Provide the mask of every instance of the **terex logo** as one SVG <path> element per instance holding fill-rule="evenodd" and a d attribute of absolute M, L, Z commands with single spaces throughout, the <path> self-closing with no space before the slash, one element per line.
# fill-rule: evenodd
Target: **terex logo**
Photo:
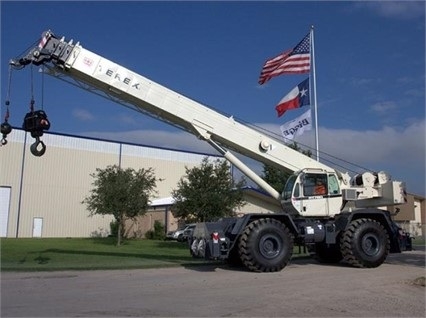
<path fill-rule="evenodd" d="M 84 57 L 83 62 L 84 64 L 90 67 L 93 63 L 93 60 L 92 59 L 88 57 Z"/>
<path fill-rule="evenodd" d="M 111 69 L 107 69 L 105 73 L 106 75 L 127 85 L 131 85 L 132 88 L 136 88 L 134 89 L 140 90 L 140 83 L 138 82 L 131 84 L 132 79 L 128 77 L 123 77 L 122 79 L 122 75 L 121 75 L 117 72 L 113 73 L 115 72 Z"/>

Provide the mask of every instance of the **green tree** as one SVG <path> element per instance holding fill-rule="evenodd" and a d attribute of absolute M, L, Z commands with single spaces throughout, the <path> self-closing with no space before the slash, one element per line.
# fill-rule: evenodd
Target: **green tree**
<path fill-rule="evenodd" d="M 117 246 L 121 244 L 122 233 L 126 219 L 130 219 L 140 215 L 145 214 L 149 203 L 149 198 L 155 194 L 156 182 L 159 181 L 155 176 L 152 168 L 136 170 L 131 168 L 123 169 L 116 165 L 112 165 L 102 169 L 97 168 L 95 173 L 91 174 L 94 179 L 92 184 L 93 188 L 90 192 L 90 195 L 85 198 L 81 203 L 86 204 L 91 216 L 96 214 L 103 215 L 113 215 L 118 225 L 117 234 Z"/>
<path fill-rule="evenodd" d="M 264 164 L 263 169 L 263 179 L 278 192 L 281 193 L 287 180 L 291 173 L 285 172 L 273 166 L 266 164 Z"/>
<path fill-rule="evenodd" d="M 283 189 L 287 180 L 291 174 L 287 172 L 281 170 L 273 166 L 264 163 L 263 168 L 263 176 L 262 178 L 276 190 L 280 193 Z M 304 150 L 300 148 L 296 142 L 293 142 L 293 144 L 290 144 L 289 147 L 300 152 L 309 157 L 313 156 L 311 150 Z"/>
<path fill-rule="evenodd" d="M 216 159 L 212 164 L 205 156 L 200 166 L 190 169 L 186 167 L 186 175 L 179 180 L 177 188 L 172 191 L 172 195 L 175 201 L 173 213 L 175 217 L 184 219 L 188 222 L 199 222 L 212 221 L 219 218 L 234 215 L 234 209 L 244 206 L 242 187 L 246 184 L 243 178 L 239 182 L 235 183 L 232 176 L 229 165 L 225 160 Z"/>

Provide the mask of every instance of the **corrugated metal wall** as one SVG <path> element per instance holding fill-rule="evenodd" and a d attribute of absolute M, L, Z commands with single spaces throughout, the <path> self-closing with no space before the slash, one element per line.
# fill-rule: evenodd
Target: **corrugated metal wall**
<path fill-rule="evenodd" d="M 29 148 L 34 141 L 32 137 L 21 130 L 15 129 L 8 137 L 8 144 L 0 149 L 0 186 L 11 188 L 10 206 L 8 220 L 7 237 L 33 237 L 34 218 L 42 218 L 42 237 L 86 237 L 108 233 L 111 217 L 103 217 L 99 216 L 89 217 L 89 213 L 86 208 L 81 202 L 89 193 L 93 179 L 90 174 L 95 172 L 96 168 L 104 168 L 109 165 L 120 164 L 124 168 L 130 167 L 136 169 L 153 167 L 157 177 L 165 180 L 157 183 L 158 197 L 170 196 L 170 191 L 175 188 L 178 181 L 185 173 L 185 166 L 190 168 L 200 163 L 205 155 L 105 141 L 62 135 L 45 133 L 41 138 L 47 147 L 46 153 L 41 157 L 36 157 L 31 154 Z"/>

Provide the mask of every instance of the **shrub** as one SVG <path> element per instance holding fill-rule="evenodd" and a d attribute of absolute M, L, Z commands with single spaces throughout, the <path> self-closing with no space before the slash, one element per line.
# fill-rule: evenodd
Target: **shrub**
<path fill-rule="evenodd" d="M 147 239 L 158 240 L 164 240 L 165 238 L 165 227 L 160 221 L 156 220 L 154 223 L 154 229 L 146 232 L 145 236 Z"/>

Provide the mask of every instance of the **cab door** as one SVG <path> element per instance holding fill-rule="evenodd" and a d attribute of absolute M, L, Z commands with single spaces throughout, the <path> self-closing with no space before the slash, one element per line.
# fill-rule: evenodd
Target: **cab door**
<path fill-rule="evenodd" d="M 306 216 L 325 216 L 329 215 L 329 206 L 328 202 L 329 194 L 328 181 L 328 177 L 326 173 L 306 173 L 303 177 L 301 181 L 302 187 L 301 185 L 302 191 L 300 209 L 300 214 Z"/>
<path fill-rule="evenodd" d="M 339 181 L 336 175 L 337 174 L 328 174 L 328 191 L 327 200 L 329 215 L 333 215 L 339 213 L 342 207 L 342 195 Z"/>

